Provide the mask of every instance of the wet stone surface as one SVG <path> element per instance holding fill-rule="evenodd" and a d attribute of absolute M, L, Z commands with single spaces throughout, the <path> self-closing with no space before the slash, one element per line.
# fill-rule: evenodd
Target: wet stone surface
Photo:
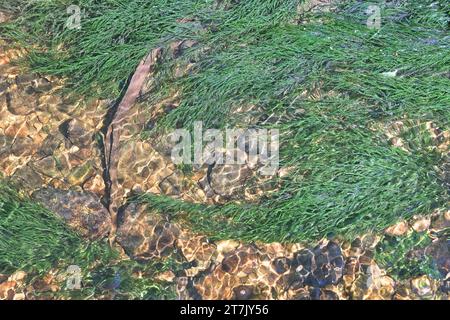
<path fill-rule="evenodd" d="M 335 243 L 329 242 L 325 247 L 318 246 L 311 250 L 305 249 L 299 252 L 295 253 L 292 263 L 292 268 L 295 270 L 293 274 L 293 286 L 301 286 L 306 285 L 316 287 L 324 287 L 332 284 L 336 284 L 342 279 L 344 264 L 344 259 L 340 247 Z"/>
<path fill-rule="evenodd" d="M 109 213 L 95 194 L 90 192 L 82 192 L 70 190 L 60 190 L 52 188 L 43 188 L 33 193 L 31 197 L 49 210 L 55 213 L 63 219 L 68 225 L 76 230 L 82 235 L 94 239 L 104 238 L 110 230 L 111 224 Z"/>
<path fill-rule="evenodd" d="M 164 257 L 168 255 L 173 251 L 176 240 L 180 232 L 178 228 L 162 216 L 152 215 L 146 210 L 145 206 L 132 204 L 126 208 L 122 214 L 121 220 L 117 233 L 117 241 L 124 249 L 129 256 L 140 261 L 147 261 L 151 259 Z"/>
<path fill-rule="evenodd" d="M 19 70 L 8 63 L 13 58 L 21 55 L 21 51 L 5 49 L 4 44 L 0 43 L 2 50 L 0 68 L 2 72 L 0 89 L 0 167 L 4 175 L 10 178 L 11 182 L 18 185 L 23 190 L 30 193 L 44 186 L 66 189 L 75 186 L 95 193 L 101 197 L 104 191 L 101 159 L 95 138 L 100 130 L 107 103 L 103 101 L 87 101 L 66 98 L 62 96 L 58 91 L 62 84 L 59 80 L 32 74 L 21 74 Z"/>

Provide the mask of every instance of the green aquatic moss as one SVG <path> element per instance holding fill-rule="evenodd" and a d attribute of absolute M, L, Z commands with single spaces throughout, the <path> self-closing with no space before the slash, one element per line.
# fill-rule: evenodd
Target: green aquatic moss
<path fill-rule="evenodd" d="M 24 197 L 20 196 L 8 186 L 0 184 L 0 273 L 9 273 L 18 270 L 22 270 L 42 275 L 53 267 L 75 265 L 86 268 L 99 261 L 106 260 L 113 256 L 113 252 L 106 246 L 99 242 L 88 243 L 66 226 L 62 220 L 41 206 Z"/>
<path fill-rule="evenodd" d="M 448 1 L 409 1 L 395 2 L 371 1 L 381 9 L 381 30 L 367 28 L 367 5 L 357 1 L 343 1 L 333 12 L 303 13 L 296 9 L 302 1 L 289 0 L 205 1 L 188 0 L 178 1 L 107 1 L 81 0 L 75 3 L 85 10 L 80 31 L 63 28 L 68 16 L 65 10 L 72 1 L 52 0 L 43 2 L 20 1 L 18 20 L 0 28 L 2 36 L 34 49 L 25 62 L 35 71 L 67 77 L 72 89 L 80 93 L 115 98 L 139 61 L 150 49 L 159 46 L 166 48 L 174 40 L 193 39 L 199 43 L 176 59 L 167 59 L 158 67 L 157 86 L 148 98 L 148 105 L 172 89 L 180 91 L 181 104 L 164 117 L 147 136 L 176 127 L 191 127 L 194 121 L 203 121 L 205 129 L 241 126 L 240 119 L 231 112 L 234 105 L 255 104 L 266 114 L 274 114 L 279 121 L 271 124 L 255 121 L 255 127 L 280 129 L 280 166 L 293 168 L 290 175 L 280 181 L 282 189 L 257 203 L 230 203 L 220 206 L 200 206 L 155 196 L 141 198 L 157 209 L 177 215 L 194 228 L 216 238 L 238 238 L 247 240 L 286 241 L 308 240 L 336 234 L 348 236 L 372 230 L 380 230 L 400 219 L 448 206 L 448 189 L 442 180 L 441 169 L 448 159 L 432 150 L 433 142 L 421 132 L 410 131 L 405 138 L 412 147 L 410 152 L 392 147 L 381 130 L 373 130 L 378 125 L 404 119 L 433 122 L 442 129 L 449 129 L 450 105 Z M 194 71 L 183 77 L 174 79 L 172 70 L 188 62 L 195 63 Z M 313 100 L 301 94 L 319 89 L 323 93 Z M 0 0 L 0 8 L 8 2 Z"/>
<path fill-rule="evenodd" d="M 174 290 L 169 285 L 156 282 L 153 278 L 154 274 L 176 266 L 175 261 L 157 261 L 146 264 L 141 264 L 131 261 L 120 261 L 118 252 L 110 247 L 106 241 L 87 241 L 66 226 L 56 215 L 22 196 L 5 184 L 0 182 L 0 273 L 9 274 L 19 270 L 26 271 L 28 275 L 26 281 L 31 283 L 47 274 L 51 270 L 57 270 L 62 275 L 72 264 L 81 268 L 82 289 L 78 290 L 68 290 L 62 282 L 61 289 L 54 295 L 80 299 L 94 298 L 104 294 L 111 294 L 113 298 L 140 299 L 165 299 L 174 298 Z M 145 272 L 146 276 L 139 278 L 133 274 L 138 271 Z"/>
<path fill-rule="evenodd" d="M 424 275 L 428 275 L 438 279 L 440 278 L 440 274 L 431 257 L 425 255 L 423 251 L 427 246 L 431 244 L 431 239 L 427 234 L 414 232 L 404 237 L 393 237 L 385 236 L 376 247 L 375 255 L 374 258 L 381 267 L 386 270 L 388 274 L 398 280 L 410 279 L 410 278 Z"/>

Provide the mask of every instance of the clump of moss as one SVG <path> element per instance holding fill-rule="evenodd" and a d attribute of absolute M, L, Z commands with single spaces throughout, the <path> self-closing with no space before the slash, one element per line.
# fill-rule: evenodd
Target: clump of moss
<path fill-rule="evenodd" d="M 415 232 L 403 237 L 395 237 L 385 236 L 377 246 L 374 257 L 378 264 L 386 270 L 388 274 L 398 280 L 410 279 L 411 278 L 423 275 L 428 275 L 435 278 L 439 278 L 440 275 L 435 264 L 430 256 L 425 255 L 424 249 L 431 244 L 431 238 L 425 233 L 415 233 Z"/>
<path fill-rule="evenodd" d="M 152 278 L 155 273 L 173 266 L 166 262 L 156 262 L 144 265 L 131 261 L 119 259 L 119 253 L 108 245 L 107 241 L 99 241 L 89 242 L 67 227 L 61 219 L 41 206 L 22 196 L 8 186 L 0 182 L 0 273 L 9 274 L 21 269 L 28 273 L 27 280 L 31 283 L 35 280 L 43 277 L 51 270 L 57 270 L 62 275 L 70 265 L 75 265 L 81 268 L 82 289 L 78 290 L 68 290 L 62 282 L 61 290 L 53 295 L 82 299 L 97 297 L 112 292 L 114 298 L 139 299 L 156 299 L 173 298 L 173 288 L 163 283 L 159 283 Z M 139 277 L 133 274 L 138 271 L 145 272 L 145 277 Z"/>
<path fill-rule="evenodd" d="M 39 72 L 65 76 L 79 92 L 103 96 L 118 95 L 119 83 L 125 81 L 143 56 L 153 47 L 166 47 L 173 41 L 191 39 L 199 43 L 174 60 L 165 60 L 159 67 L 152 96 L 159 97 L 171 88 L 180 92 L 180 104 L 159 121 L 156 130 L 170 130 L 175 127 L 190 127 L 194 121 L 203 121 L 205 128 L 224 128 L 241 125 L 231 111 L 234 105 L 255 104 L 266 114 L 272 114 L 279 120 L 272 124 L 257 120 L 253 125 L 257 128 L 277 128 L 280 132 L 280 166 L 294 168 L 289 176 L 280 180 L 281 189 L 269 197 L 263 197 L 258 204 L 227 204 L 223 206 L 207 207 L 176 203 L 169 199 L 152 197 L 145 199 L 161 210 L 183 210 L 189 213 L 185 217 L 194 228 L 217 238 L 238 238 L 246 240 L 279 241 L 311 240 L 330 234 L 343 234 L 349 237 L 361 232 L 383 229 L 400 218 L 407 218 L 447 206 L 448 192 L 437 171 L 441 163 L 439 156 L 420 152 L 410 153 L 391 146 L 382 133 L 372 130 L 373 122 L 391 122 L 402 118 L 433 122 L 444 129 L 450 129 L 450 103 L 448 69 L 448 3 L 436 1 L 371 2 L 380 7 L 381 26 L 380 30 L 367 28 L 367 5 L 357 1 L 344 1 L 332 12 L 310 12 L 299 15 L 297 8 L 301 0 L 257 0 L 216 2 L 199 0 L 109 1 L 80 0 L 77 4 L 86 11 L 79 31 L 63 28 L 67 17 L 66 8 L 72 1 L 31 2 L 20 0 L 19 5 L 21 16 L 13 23 L 0 28 L 4 36 L 35 49 L 28 58 L 29 66 Z M 176 79 L 171 71 L 180 63 L 191 63 L 195 66 L 189 74 Z M 422 144 L 417 150 L 428 150 L 426 139 L 411 142 Z M 314 98 L 304 92 L 317 92 Z M 6 0 L 0 0 L 0 7 L 5 5 Z"/>
<path fill-rule="evenodd" d="M 81 267 L 87 267 L 98 261 L 105 261 L 113 257 L 114 253 L 101 242 L 88 243 L 73 231 L 67 227 L 61 219 L 41 206 L 34 203 L 30 200 L 17 194 L 14 190 L 4 184 L 0 184 L 0 272 L 5 273 L 12 272 L 19 269 L 38 274 L 42 274 L 59 265 L 66 265 L 75 264 Z"/>

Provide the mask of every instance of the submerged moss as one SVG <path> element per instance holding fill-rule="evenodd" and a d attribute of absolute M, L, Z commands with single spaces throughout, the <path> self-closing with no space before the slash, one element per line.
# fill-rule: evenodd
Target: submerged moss
<path fill-rule="evenodd" d="M 375 254 L 375 259 L 379 265 L 385 269 L 389 275 L 393 277 L 397 280 L 402 280 L 424 275 L 428 275 L 439 280 L 440 275 L 434 262 L 430 256 L 425 255 L 424 249 L 431 244 L 431 239 L 427 234 L 414 232 L 404 237 L 392 237 L 386 236 L 377 246 Z"/>
<path fill-rule="evenodd" d="M 11 24 L 0 27 L 3 35 L 29 47 L 36 46 L 26 62 L 34 71 L 64 76 L 78 92 L 110 97 L 119 94 L 120 83 L 125 81 L 140 59 L 152 48 L 185 39 L 197 40 L 198 44 L 175 60 L 165 60 L 158 70 L 158 86 L 152 94 L 161 96 L 171 87 L 180 91 L 181 104 L 161 120 L 157 131 L 179 126 L 190 127 L 194 121 L 203 121 L 205 127 L 218 128 L 240 125 L 231 111 L 235 104 L 249 103 L 257 105 L 267 114 L 275 114 L 280 120 L 273 124 L 255 123 L 255 127 L 278 128 L 281 134 L 281 167 L 294 167 L 289 176 L 281 180 L 282 189 L 256 204 L 229 203 L 223 206 L 204 207 L 157 197 L 146 197 L 152 206 L 163 211 L 188 211 L 187 219 L 194 228 L 217 238 L 238 238 L 247 240 L 286 241 L 308 240 L 332 234 L 352 235 L 372 230 L 380 230 L 399 219 L 448 206 L 448 191 L 438 172 L 445 160 L 442 154 L 421 152 L 429 148 L 429 140 L 406 137 L 418 152 L 408 152 L 392 146 L 382 132 L 372 130 L 374 124 L 407 119 L 433 122 L 445 130 L 449 130 L 450 108 L 448 67 L 450 63 L 448 29 L 448 4 L 444 1 L 405 1 L 386 4 L 382 1 L 374 1 L 381 9 L 381 30 L 367 28 L 367 5 L 356 1 L 344 1 L 330 12 L 298 12 L 297 7 L 303 1 L 291 0 L 205 1 L 187 0 L 129 1 L 125 2 L 82 0 L 77 3 L 84 11 L 81 30 L 64 29 L 67 18 L 66 8 L 72 1 L 19 2 L 22 15 Z M 170 72 L 178 63 L 195 62 L 194 73 L 175 79 Z M 304 92 L 317 92 L 316 98 L 307 97 Z M 8 1 L 0 1 L 0 7 L 8 7 Z"/>
<path fill-rule="evenodd" d="M 0 187 L 0 273 L 10 274 L 18 270 L 25 271 L 28 275 L 26 280 L 30 283 L 43 277 L 51 271 L 56 271 L 63 276 L 71 265 L 78 266 L 81 270 L 82 288 L 78 290 L 71 290 L 66 287 L 64 282 L 58 283 L 62 289 L 54 294 L 58 297 L 68 297 L 80 299 L 93 298 L 106 294 L 113 298 L 142 299 L 161 299 L 174 297 L 173 288 L 165 284 L 156 282 L 153 278 L 154 273 L 176 266 L 167 262 L 156 262 L 143 265 L 135 262 L 119 259 L 119 253 L 110 247 L 106 241 L 99 241 L 89 242 L 68 228 L 61 219 L 41 206 L 22 196 L 6 185 L 1 182 Z M 136 272 L 145 272 L 145 277 L 136 276 Z"/>

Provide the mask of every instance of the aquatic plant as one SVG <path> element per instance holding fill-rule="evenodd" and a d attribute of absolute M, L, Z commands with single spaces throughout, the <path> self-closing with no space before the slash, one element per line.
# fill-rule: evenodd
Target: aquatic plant
<path fill-rule="evenodd" d="M 393 237 L 385 236 L 377 246 L 374 257 L 378 264 L 386 270 L 388 274 L 396 279 L 402 280 L 424 275 L 428 275 L 438 279 L 440 276 L 439 272 L 431 257 L 425 255 L 424 250 L 427 246 L 431 244 L 431 239 L 427 234 L 414 232 L 404 237 Z"/>
<path fill-rule="evenodd" d="M 180 92 L 181 104 L 159 121 L 158 131 L 178 126 L 189 127 L 197 120 L 212 128 L 240 125 L 238 118 L 233 116 L 232 107 L 239 104 L 254 104 L 277 119 L 273 124 L 256 121 L 255 126 L 280 129 L 281 166 L 293 168 L 289 176 L 281 179 L 281 190 L 255 204 L 231 203 L 221 206 L 205 207 L 154 196 L 145 196 L 151 206 L 165 212 L 187 212 L 181 216 L 195 228 L 216 238 L 234 238 L 269 241 L 297 241 L 337 234 L 349 236 L 371 230 L 381 230 L 397 220 L 448 206 L 448 192 L 439 171 L 446 159 L 443 154 L 420 152 L 428 149 L 429 139 L 418 139 L 419 151 L 410 152 L 393 146 L 382 130 L 374 129 L 375 125 L 386 124 L 403 119 L 432 122 L 444 130 L 449 130 L 450 102 L 448 68 L 450 64 L 448 29 L 448 3 L 444 1 L 407 1 L 387 3 L 374 1 L 381 11 L 381 29 L 367 28 L 367 5 L 356 1 L 344 1 L 332 12 L 300 12 L 297 0 L 199 1 L 192 0 L 110 1 L 81 0 L 77 4 L 84 10 L 81 29 L 72 30 L 63 27 L 68 17 L 66 8 L 73 1 L 22 2 L 15 8 L 21 15 L 13 23 L 0 28 L 2 37 L 13 39 L 30 48 L 31 54 L 25 61 L 34 71 L 62 76 L 80 93 L 104 97 L 116 97 L 139 61 L 152 47 L 164 47 L 176 40 L 192 39 L 199 43 L 176 59 L 166 59 L 159 68 L 157 86 L 147 104 L 174 88 Z M 188 62 L 196 64 L 194 70 L 184 77 L 174 78 L 172 72 L 176 66 Z M 8 7 L 7 0 L 0 0 L 0 7 Z"/>
<path fill-rule="evenodd" d="M 64 222 L 54 214 L 25 197 L 20 195 L 6 184 L 0 183 L 0 273 L 9 274 L 21 270 L 28 274 L 26 280 L 28 284 L 40 279 L 50 272 L 57 270 L 59 274 L 64 275 L 69 266 L 79 266 L 83 285 L 81 290 L 73 290 L 67 288 L 65 283 L 57 283 L 62 287 L 55 295 L 81 299 L 97 297 L 106 293 L 113 294 L 113 298 L 142 299 L 161 299 L 173 297 L 173 288 L 165 284 L 156 282 L 152 277 L 156 272 L 160 272 L 176 266 L 174 261 L 156 261 L 144 265 L 133 261 L 119 259 L 119 253 L 104 241 L 87 241 L 66 226 Z M 133 273 L 146 272 L 148 277 L 140 278 Z"/>

